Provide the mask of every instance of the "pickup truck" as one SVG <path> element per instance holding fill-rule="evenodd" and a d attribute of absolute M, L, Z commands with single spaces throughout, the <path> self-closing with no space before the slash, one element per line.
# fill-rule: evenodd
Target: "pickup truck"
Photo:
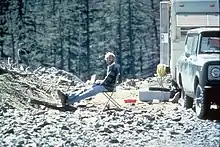
<path fill-rule="evenodd" d="M 207 116 L 211 108 L 211 105 L 215 105 L 218 108 L 220 108 L 220 28 L 218 27 L 216 28 L 200 28 L 189 30 L 186 35 L 184 47 L 185 47 L 185 52 L 178 58 L 176 66 L 176 73 L 177 83 L 181 90 L 181 97 L 184 101 L 184 106 L 187 108 L 191 108 L 195 105 L 195 111 L 199 119 L 205 119 Z"/>

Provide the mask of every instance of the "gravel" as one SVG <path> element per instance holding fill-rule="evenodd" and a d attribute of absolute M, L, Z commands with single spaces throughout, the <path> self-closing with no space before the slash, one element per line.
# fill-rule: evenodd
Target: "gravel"
<path fill-rule="evenodd" d="M 79 107 L 74 111 L 62 111 L 51 109 L 31 109 L 21 110 L 15 109 L 5 106 L 1 106 L 0 113 L 0 147 L 9 146 L 41 146 L 45 147 L 50 146 L 65 146 L 94 147 L 98 146 L 113 147 L 125 147 L 129 146 L 136 147 L 188 147 L 220 147 L 220 121 L 214 120 L 201 120 L 196 117 L 195 113 L 192 109 L 186 110 L 182 108 L 179 104 L 175 104 L 168 102 L 161 102 L 156 104 L 142 103 L 138 103 L 134 105 L 125 104 L 122 111 L 112 109 L 105 111 L 100 111 L 103 105 L 99 104 L 95 104 L 90 101 L 85 107 Z"/>

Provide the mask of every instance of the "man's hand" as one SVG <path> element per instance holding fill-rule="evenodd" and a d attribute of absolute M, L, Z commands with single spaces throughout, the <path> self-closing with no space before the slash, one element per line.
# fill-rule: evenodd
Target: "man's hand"
<path fill-rule="evenodd" d="M 100 85 L 102 82 L 102 80 L 96 80 L 95 83 L 96 85 Z"/>
<path fill-rule="evenodd" d="M 102 80 L 96 80 L 94 84 L 91 86 L 93 87 L 101 84 Z"/>

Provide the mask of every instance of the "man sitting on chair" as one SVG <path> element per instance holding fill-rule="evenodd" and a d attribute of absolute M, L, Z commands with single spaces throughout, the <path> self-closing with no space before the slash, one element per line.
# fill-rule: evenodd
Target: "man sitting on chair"
<path fill-rule="evenodd" d="M 79 91 L 75 92 L 72 94 L 68 95 L 64 93 L 59 90 L 57 90 L 57 93 L 61 101 L 62 106 L 65 106 L 70 105 L 76 102 L 79 102 L 84 99 L 95 95 L 101 92 L 108 91 L 113 91 L 115 87 L 116 78 L 119 73 L 119 67 L 115 62 L 115 56 L 113 53 L 109 52 L 107 54 L 106 52 L 105 59 L 106 61 L 108 66 L 107 67 L 107 74 L 105 78 L 101 82 L 97 83 L 92 86 Z"/>

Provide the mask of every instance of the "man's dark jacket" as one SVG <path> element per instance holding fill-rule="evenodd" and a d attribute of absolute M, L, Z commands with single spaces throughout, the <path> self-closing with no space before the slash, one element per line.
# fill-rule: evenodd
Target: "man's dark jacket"
<path fill-rule="evenodd" d="M 114 62 L 112 64 L 107 67 L 107 74 L 103 81 L 102 81 L 101 85 L 102 85 L 109 91 L 115 90 L 114 89 L 116 82 L 116 78 L 119 74 L 119 65 Z"/>

